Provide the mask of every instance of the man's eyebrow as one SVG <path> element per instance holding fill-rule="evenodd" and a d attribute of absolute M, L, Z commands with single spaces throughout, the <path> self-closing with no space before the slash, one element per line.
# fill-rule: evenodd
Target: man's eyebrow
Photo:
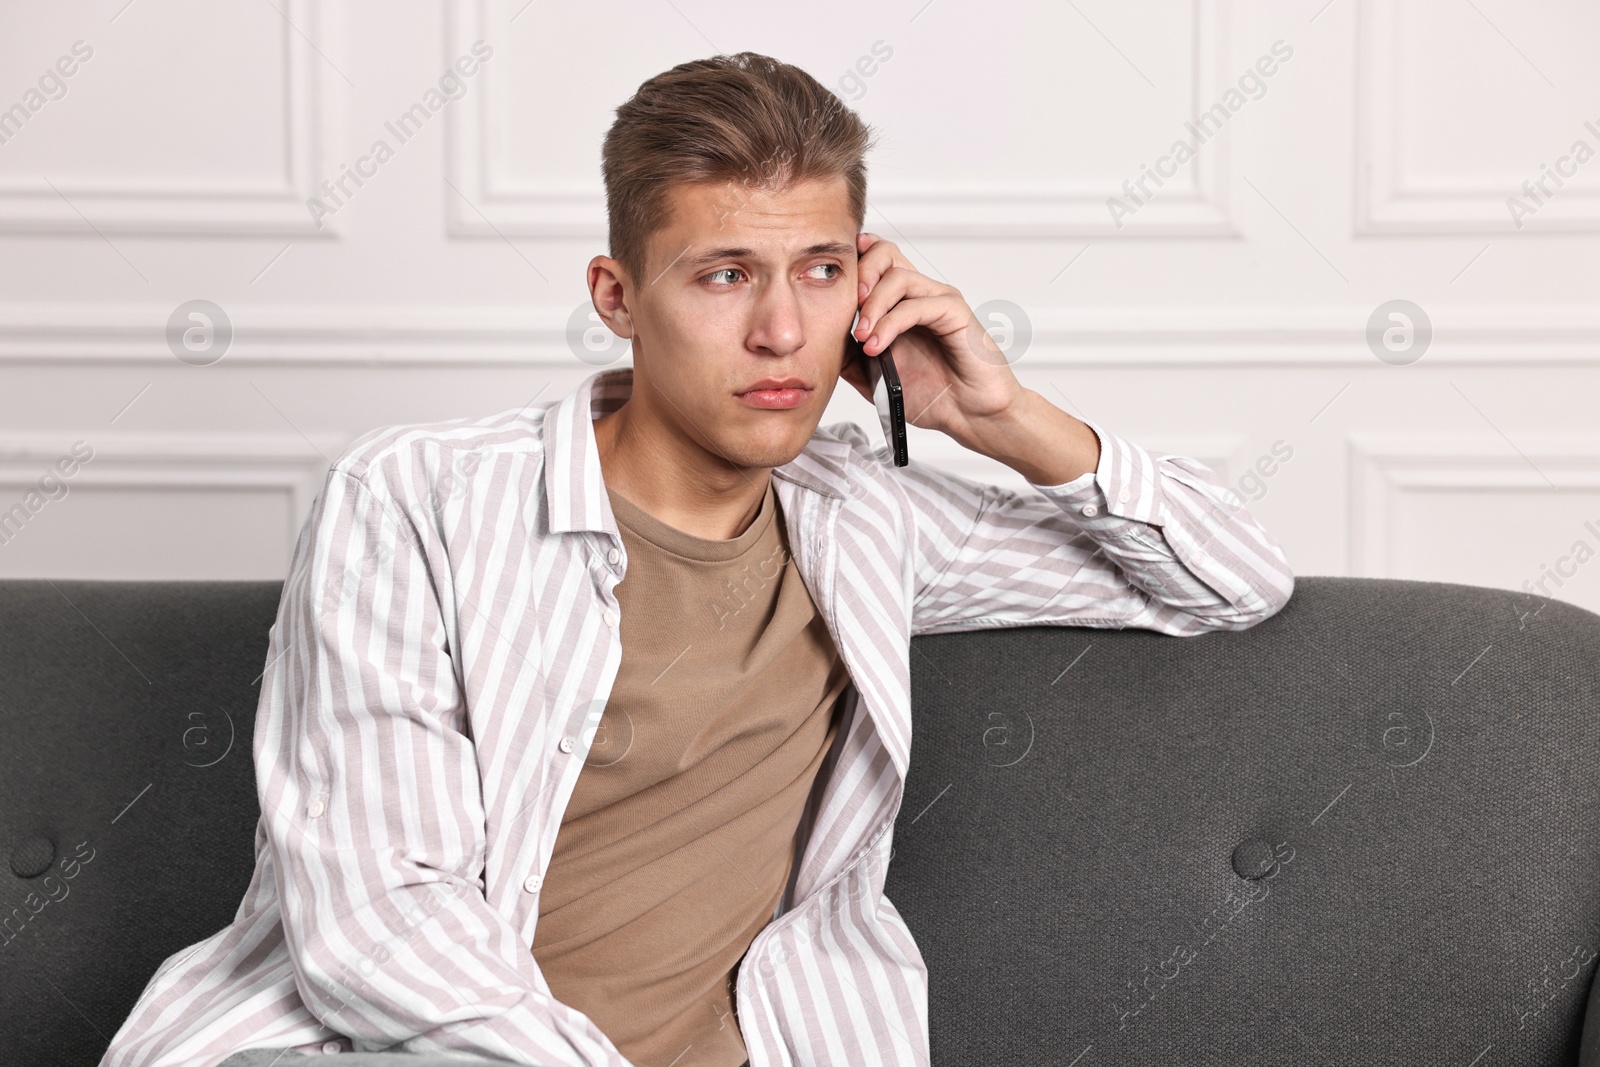
<path fill-rule="evenodd" d="M 753 259 L 756 255 L 755 250 L 747 247 L 727 246 L 708 250 L 696 255 L 684 257 L 679 261 L 691 269 L 717 261 L 728 259 Z M 855 247 L 847 243 L 834 241 L 814 244 L 800 251 L 800 258 L 823 254 L 832 254 L 848 258 L 856 253 Z"/>

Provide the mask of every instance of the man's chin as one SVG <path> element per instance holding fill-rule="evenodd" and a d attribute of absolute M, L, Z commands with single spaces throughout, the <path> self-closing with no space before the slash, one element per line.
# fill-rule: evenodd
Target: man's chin
<path fill-rule="evenodd" d="M 749 469 L 778 467 L 790 462 L 800 455 L 811 437 L 809 431 L 805 437 L 797 440 L 789 436 L 782 440 L 753 440 L 748 438 L 718 443 L 725 458 L 739 467 Z"/>

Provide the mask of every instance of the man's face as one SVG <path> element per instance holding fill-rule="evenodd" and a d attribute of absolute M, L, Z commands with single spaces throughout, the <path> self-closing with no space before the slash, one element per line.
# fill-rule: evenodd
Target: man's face
<path fill-rule="evenodd" d="M 801 452 L 820 420 L 839 378 L 846 337 L 857 308 L 856 233 L 843 178 L 801 183 L 781 191 L 761 191 L 732 184 L 677 186 L 672 192 L 671 223 L 651 238 L 644 276 L 627 288 L 626 301 L 633 329 L 635 380 L 630 406 L 641 401 L 641 411 L 708 453 L 741 468 L 769 468 L 787 463 Z M 751 390 L 765 382 L 797 382 L 799 387 L 768 392 Z"/>

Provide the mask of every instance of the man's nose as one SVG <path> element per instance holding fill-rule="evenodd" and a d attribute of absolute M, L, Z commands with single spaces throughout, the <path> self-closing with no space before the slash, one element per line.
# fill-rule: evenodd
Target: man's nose
<path fill-rule="evenodd" d="M 801 347 L 805 341 L 805 333 L 800 313 L 800 305 L 793 293 L 786 290 L 773 289 L 758 302 L 751 339 L 755 346 L 781 354 L 787 354 Z"/>

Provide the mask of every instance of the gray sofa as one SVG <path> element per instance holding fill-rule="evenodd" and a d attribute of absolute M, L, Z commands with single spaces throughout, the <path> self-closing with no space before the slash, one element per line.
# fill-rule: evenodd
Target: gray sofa
<path fill-rule="evenodd" d="M 1302 577 L 1286 610 L 1251 630 L 1180 639 L 1140 630 L 1029 628 L 918 638 L 911 646 L 917 733 L 886 891 L 914 933 L 931 972 L 931 1036 L 936 1064 L 1540 1064 L 1586 1063 L 1584 1021 L 1600 948 L 1600 615 L 1504 590 L 1408 581 Z M 250 878 L 256 807 L 251 756 L 253 713 L 279 584 L 0 581 L 0 938 L 0 1060 L 36 1067 L 94 1064 L 162 958 L 229 923 Z"/>

